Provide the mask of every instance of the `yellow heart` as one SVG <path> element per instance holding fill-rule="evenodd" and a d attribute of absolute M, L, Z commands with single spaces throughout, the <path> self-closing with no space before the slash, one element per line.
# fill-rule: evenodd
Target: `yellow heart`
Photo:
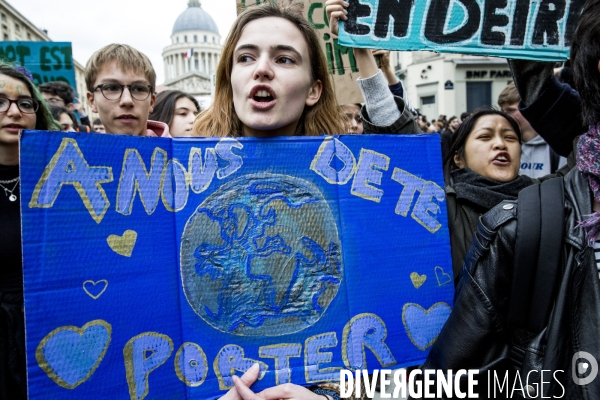
<path fill-rule="evenodd" d="M 64 388 L 73 389 L 89 379 L 93 374 L 103 359 L 111 342 L 112 326 L 104 320 L 94 320 L 87 323 L 80 328 L 76 326 L 65 326 L 57 328 L 44 337 L 38 346 L 35 354 L 38 364 L 55 383 Z M 63 353 L 63 359 L 56 359 L 56 352 Z M 49 352 L 55 356 L 49 359 L 46 358 Z M 91 357 L 96 358 L 95 362 L 91 365 Z M 75 381 L 76 376 L 81 378 Z M 64 376 L 60 373 L 68 375 Z"/>
<path fill-rule="evenodd" d="M 107 289 L 108 285 L 108 281 L 103 279 L 96 282 L 92 281 L 93 280 L 88 280 L 83 283 L 83 289 L 89 296 L 95 300 L 99 298 L 104 292 Z M 100 292 L 99 292 L 95 295 L 91 293 L 90 292 L 87 288 L 86 285 L 90 285 L 90 284 L 95 287 L 96 285 L 101 283 L 104 285 Z"/>
<path fill-rule="evenodd" d="M 107 242 L 109 246 L 114 252 L 118 254 L 126 257 L 130 257 L 134 248 L 137 237 L 137 232 L 130 230 L 126 230 L 122 236 L 116 235 L 108 235 Z"/>
<path fill-rule="evenodd" d="M 417 272 L 413 272 L 410 274 L 410 278 L 413 284 L 416 289 L 420 288 L 426 280 L 427 278 L 426 274 L 420 275 Z"/>

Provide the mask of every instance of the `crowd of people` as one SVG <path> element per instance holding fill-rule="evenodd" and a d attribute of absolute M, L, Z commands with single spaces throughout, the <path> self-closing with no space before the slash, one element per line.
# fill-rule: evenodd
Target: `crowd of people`
<path fill-rule="evenodd" d="M 588 0 L 572 41 L 570 60 L 575 88 L 555 78 L 552 64 L 510 59 L 514 81 L 498 97 L 499 110 L 485 107 L 448 118 L 444 115 L 430 122 L 409 104 L 404 88 L 389 65 L 389 52 L 353 49 L 360 76 L 358 82 L 365 104 L 338 104 L 317 33 L 295 3 L 284 6 L 271 2 L 247 9 L 238 16 L 225 42 L 217 73 L 214 102 L 204 111 L 194 97 L 173 89 L 156 94 L 156 74 L 147 56 L 125 44 L 111 44 L 95 52 L 84 68 L 88 103 L 98 118 L 90 121 L 70 86 L 58 81 L 35 86 L 27 69 L 4 63 L 0 65 L 0 256 L 3 261 L 0 273 L 0 399 L 26 399 L 26 378 L 20 212 L 19 132 L 26 129 L 94 132 L 169 138 L 191 136 L 232 137 L 313 136 L 337 133 L 439 134 L 443 160 L 452 262 L 456 287 L 454 310 L 435 343 L 423 367 L 446 370 L 473 369 L 527 373 L 532 362 L 515 362 L 514 350 L 527 353 L 535 339 L 538 367 L 566 371 L 560 382 L 543 389 L 547 396 L 565 391 L 567 398 L 600 398 L 600 379 L 585 386 L 573 384 L 571 357 L 581 350 L 600 358 L 600 340 L 596 339 L 600 318 L 600 261 L 600 138 L 600 1 Z M 519 192 L 554 178 L 562 180 L 564 188 L 565 232 L 561 249 L 559 278 L 547 301 L 555 305 L 542 333 L 513 328 L 507 316 L 510 302 L 517 237 Z M 339 399 L 339 392 L 331 383 L 308 388 L 288 383 L 254 394 L 250 387 L 260 372 L 255 365 L 240 378 L 234 377 L 235 386 L 222 399 Z M 349 3 L 342 0 L 326 0 L 326 11 L 332 33 L 337 35 L 339 20 L 346 20 Z"/>

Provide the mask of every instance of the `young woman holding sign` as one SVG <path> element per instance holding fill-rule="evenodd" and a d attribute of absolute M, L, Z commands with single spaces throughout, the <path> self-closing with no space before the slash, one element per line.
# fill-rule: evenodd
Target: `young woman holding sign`
<path fill-rule="evenodd" d="M 245 136 L 262 137 L 305 135 L 340 134 L 346 132 L 347 120 L 336 100 L 325 56 L 321 49 L 317 33 L 303 16 L 298 3 L 280 7 L 273 1 L 261 5 L 250 7 L 237 18 L 227 38 L 217 70 L 215 102 L 197 117 L 194 126 L 194 133 L 198 136 L 237 137 Z M 361 112 L 366 133 L 379 132 L 381 127 L 394 125 L 398 132 L 409 133 L 420 132 L 412 115 L 401 99 L 397 99 L 397 107 L 384 76 L 378 69 L 371 51 L 366 51 L 356 58 L 361 75 L 369 78 L 359 81 L 365 96 L 366 105 Z M 323 400 L 324 396 L 329 399 L 338 398 L 336 392 L 330 392 L 322 387 L 312 390 L 293 384 L 284 384 L 261 392 L 262 398 Z M 259 372 L 258 367 L 254 366 L 240 379 L 234 377 L 236 386 L 221 399 L 234 400 L 255 396 L 248 387 L 257 380 Z"/>
<path fill-rule="evenodd" d="M 2 263 L 0 270 L 0 399 L 26 399 L 25 332 L 23 306 L 23 291 L 21 237 L 19 154 L 19 134 L 22 129 L 58 130 L 57 124 L 52 117 L 44 102 L 31 81 L 32 77 L 26 70 L 0 63 L 0 190 L 0 220 L 2 224 L 0 231 L 0 259 Z"/>

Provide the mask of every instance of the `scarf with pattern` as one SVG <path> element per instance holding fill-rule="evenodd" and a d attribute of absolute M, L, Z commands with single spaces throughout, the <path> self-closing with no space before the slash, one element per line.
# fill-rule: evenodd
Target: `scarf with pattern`
<path fill-rule="evenodd" d="M 582 173 L 587 180 L 592 191 L 594 199 L 600 203 L 600 122 L 594 125 L 590 125 L 588 132 L 580 137 L 577 147 L 577 154 L 576 161 L 578 170 Z M 586 215 L 587 219 L 580 221 L 577 226 L 582 227 L 585 231 L 588 245 L 592 246 L 600 234 L 600 212 L 593 212 L 592 214 Z"/>

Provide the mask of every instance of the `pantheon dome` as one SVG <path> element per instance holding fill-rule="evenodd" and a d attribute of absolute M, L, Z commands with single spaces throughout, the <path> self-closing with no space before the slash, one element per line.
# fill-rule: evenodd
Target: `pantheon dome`
<path fill-rule="evenodd" d="M 194 1 L 189 1 L 188 7 L 177 19 L 174 24 L 172 33 L 174 34 L 178 32 L 187 31 L 207 31 L 219 34 L 217 26 L 212 17 L 207 12 L 202 9 L 200 2 L 198 0 Z"/>
<path fill-rule="evenodd" d="M 221 38 L 217 25 L 211 16 L 203 9 L 199 0 L 189 0 L 186 9 L 181 13 L 174 23 L 171 36 L 171 44 L 163 49 L 163 58 L 165 66 L 165 86 L 169 89 L 178 89 L 190 94 L 200 101 L 203 108 L 207 107 L 212 101 L 212 93 L 214 77 L 222 47 L 220 42 Z"/>

